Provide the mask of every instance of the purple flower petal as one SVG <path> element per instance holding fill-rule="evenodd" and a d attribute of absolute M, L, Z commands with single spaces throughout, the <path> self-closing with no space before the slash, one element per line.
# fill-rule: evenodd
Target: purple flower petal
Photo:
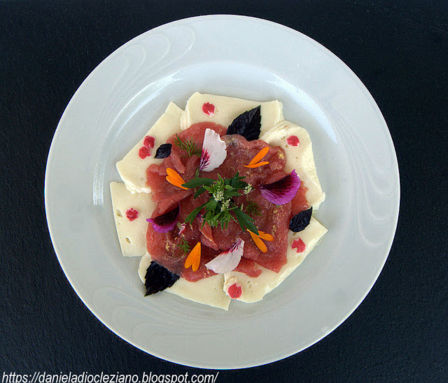
<path fill-rule="evenodd" d="M 300 179 L 294 169 L 291 173 L 278 181 L 270 184 L 260 186 L 260 191 L 263 197 L 270 202 L 278 205 L 282 205 L 287 203 L 291 201 L 295 196 L 299 188 L 301 183 Z"/>
<path fill-rule="evenodd" d="M 160 233 L 165 233 L 171 231 L 176 225 L 180 210 L 179 205 L 177 207 L 170 211 L 164 214 L 154 218 L 146 219 L 146 221 L 152 224 L 154 230 Z"/>

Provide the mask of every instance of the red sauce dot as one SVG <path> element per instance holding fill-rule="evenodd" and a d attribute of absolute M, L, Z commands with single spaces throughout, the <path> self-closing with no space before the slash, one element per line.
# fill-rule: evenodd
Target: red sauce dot
<path fill-rule="evenodd" d="M 234 283 L 228 288 L 228 292 L 229 296 L 233 299 L 235 299 L 239 298 L 242 294 L 242 289 L 240 285 L 236 283 Z"/>
<path fill-rule="evenodd" d="M 203 104 L 202 109 L 204 113 L 210 116 L 213 116 L 215 111 L 215 106 L 212 104 L 207 102 Z"/>
<path fill-rule="evenodd" d="M 148 156 L 150 156 L 150 149 L 148 147 L 144 146 L 139 149 L 139 156 L 141 159 L 145 159 Z"/>
<path fill-rule="evenodd" d="M 298 137 L 292 135 L 287 138 L 287 143 L 292 146 L 298 146 L 298 145 L 300 142 Z"/>
<path fill-rule="evenodd" d="M 292 247 L 293 249 L 296 248 L 296 252 L 299 253 L 303 252 L 305 250 L 306 246 L 302 239 L 298 238 L 300 239 L 296 239 L 292 244 Z"/>
<path fill-rule="evenodd" d="M 132 208 L 131 208 L 127 210 L 126 213 L 127 218 L 131 221 L 136 220 L 134 219 L 138 218 L 138 211 Z"/>
<path fill-rule="evenodd" d="M 153 148 L 155 144 L 155 138 L 151 136 L 146 136 L 144 140 L 144 141 L 143 145 L 149 148 Z"/>

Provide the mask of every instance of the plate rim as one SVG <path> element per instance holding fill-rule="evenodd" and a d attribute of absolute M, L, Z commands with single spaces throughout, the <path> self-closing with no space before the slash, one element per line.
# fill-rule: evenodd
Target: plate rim
<path fill-rule="evenodd" d="M 92 71 L 86 76 L 70 99 L 59 120 L 52 139 L 47 158 L 45 171 L 44 192 L 45 212 L 49 234 L 59 264 L 65 276 L 78 297 L 94 316 L 110 331 L 123 340 L 145 353 L 170 362 L 189 367 L 194 367 L 203 369 L 228 370 L 256 367 L 279 361 L 301 352 L 315 345 L 343 324 L 363 302 L 372 289 L 382 271 L 391 251 L 398 225 L 401 197 L 400 173 L 394 143 L 387 124 L 375 100 L 365 85 L 347 64 L 327 48 L 312 38 L 301 32 L 285 25 L 266 19 L 250 16 L 227 14 L 209 14 L 205 15 L 189 17 L 176 20 L 158 26 L 142 33 L 129 40 L 114 50 L 98 63 Z M 391 150 L 392 161 L 393 165 L 391 169 L 396 175 L 394 190 L 397 199 L 393 213 L 393 229 L 390 233 L 387 243 L 387 251 L 374 278 L 360 299 L 348 313 L 332 328 L 322 334 L 309 344 L 292 352 L 282 354 L 281 358 L 268 358 L 256 363 L 248 364 L 241 363 L 240 365 L 231 367 L 217 367 L 205 364 L 191 365 L 153 350 L 149 351 L 136 344 L 125 335 L 119 333 L 110 325 L 106 322 L 92 305 L 87 303 L 68 274 L 55 239 L 50 216 L 48 211 L 49 199 L 47 192 L 50 176 L 49 166 L 53 159 L 57 139 L 60 134 L 67 112 L 79 92 L 86 87 L 89 79 L 98 71 L 102 64 L 127 46 L 149 33 L 154 33 L 175 24 L 200 21 L 206 19 L 217 19 L 225 19 L 230 21 L 235 18 L 243 20 L 250 20 L 261 24 L 265 23 L 292 34 L 299 35 L 325 54 L 339 62 L 355 81 L 377 115 L 384 124 L 387 144 Z"/>

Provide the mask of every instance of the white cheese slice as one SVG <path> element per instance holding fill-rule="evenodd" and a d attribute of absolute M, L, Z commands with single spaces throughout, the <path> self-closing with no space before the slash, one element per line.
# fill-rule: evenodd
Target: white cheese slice
<path fill-rule="evenodd" d="M 285 172 L 291 172 L 294 168 L 307 189 L 306 196 L 308 202 L 314 209 L 318 209 L 320 204 L 325 200 L 325 193 L 323 192 L 318 178 L 313 155 L 312 144 L 309 134 L 305 129 L 290 122 L 286 121 L 282 121 L 272 129 L 261 136 L 261 139 L 272 145 L 280 146 L 284 149 L 286 156 L 286 163 Z M 297 136 L 299 143 L 296 147 L 288 144 L 287 139 L 291 136 Z"/>
<path fill-rule="evenodd" d="M 130 193 L 123 183 L 111 182 L 110 187 L 114 217 L 118 238 L 123 256 L 143 256 L 146 252 L 146 237 L 147 225 L 146 218 L 150 218 L 155 206 L 150 195 L 143 193 Z M 126 211 L 131 208 L 137 210 L 139 216 L 132 221 L 127 218 Z"/>
<path fill-rule="evenodd" d="M 275 288 L 298 267 L 312 250 L 319 240 L 328 230 L 315 219 L 311 218 L 310 223 L 303 231 L 296 233 L 289 231 L 288 236 L 287 262 L 282 268 L 278 274 L 261 266 L 263 270 L 260 276 L 256 278 L 250 277 L 243 273 L 234 271 L 225 274 L 223 291 L 226 292 L 231 285 L 235 283 L 239 284 L 242 289 L 242 294 L 237 300 L 248 303 L 260 301 L 264 296 Z M 305 249 L 302 253 L 297 253 L 297 249 L 292 247 L 293 242 L 297 239 L 301 239 L 305 244 Z"/>
<path fill-rule="evenodd" d="M 211 277 L 205 278 L 195 282 L 191 282 L 181 278 L 171 287 L 166 289 L 165 291 L 195 302 L 226 310 L 228 309 L 231 300 L 222 289 L 224 281 L 224 275 L 216 275 Z M 145 279 L 146 271 L 151 261 L 151 255 L 147 254 L 141 258 L 139 266 L 138 273 L 143 283 L 145 283 Z"/>
<path fill-rule="evenodd" d="M 157 149 L 160 145 L 165 143 L 170 136 L 180 131 L 180 118 L 183 111 L 175 104 L 171 102 L 162 115 L 150 129 L 146 135 L 127 153 L 123 159 L 117 162 L 116 166 L 121 178 L 131 192 L 144 193 L 150 193 L 150 189 L 146 184 L 146 170 L 150 164 L 160 164 L 163 160 L 154 158 Z M 139 155 L 139 151 L 147 134 L 155 138 L 155 143 L 154 147 L 151 151 L 151 155 L 143 159 Z"/>
<path fill-rule="evenodd" d="M 181 126 L 183 130 L 195 123 L 207 121 L 212 122 L 228 127 L 236 117 L 249 110 L 261 105 L 261 133 L 265 132 L 284 119 L 282 109 L 282 103 L 276 100 L 267 102 L 262 102 L 208 94 L 203 94 L 196 92 L 191 96 L 187 102 L 185 110 L 182 114 L 181 121 Z M 202 109 L 204 103 L 212 103 L 215 107 L 214 113 L 210 115 L 206 114 Z"/>

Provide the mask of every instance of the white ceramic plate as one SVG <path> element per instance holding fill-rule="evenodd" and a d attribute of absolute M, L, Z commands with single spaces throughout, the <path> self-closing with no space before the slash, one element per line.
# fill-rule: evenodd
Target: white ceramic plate
<path fill-rule="evenodd" d="M 393 144 L 383 117 L 368 91 L 348 67 L 329 51 L 311 39 L 289 28 L 260 19 L 236 16 L 206 16 L 177 21 L 154 29 L 135 38 L 106 58 L 86 79 L 71 100 L 60 121 L 51 146 L 46 172 L 45 199 L 48 223 L 53 243 L 64 272 L 81 299 L 102 322 L 118 335 L 133 345 L 158 357 L 181 364 L 210 368 L 239 368 L 259 365 L 278 360 L 307 348 L 331 332 L 351 314 L 370 290 L 385 263 L 395 232 L 399 206 L 399 175 Z M 171 100 L 184 108 L 186 100 L 194 91 L 198 91 L 261 100 L 279 99 L 283 102 L 285 117 L 305 127 L 312 137 L 318 170 L 327 198 L 317 216 L 330 231 L 297 271 L 260 303 L 252 304 L 232 303 L 230 311 L 226 312 L 190 302 L 166 293 L 144 298 L 142 285 L 137 275 L 138 259 L 121 257 L 114 226 L 108 185 L 111 180 L 120 180 L 114 165 L 150 127 Z"/>

